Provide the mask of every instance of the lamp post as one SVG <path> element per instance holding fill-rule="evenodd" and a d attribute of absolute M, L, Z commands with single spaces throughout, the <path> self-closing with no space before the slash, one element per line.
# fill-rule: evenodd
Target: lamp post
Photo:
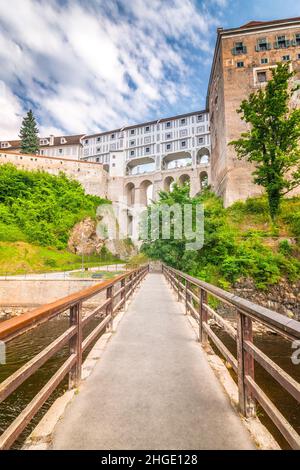
<path fill-rule="evenodd" d="M 82 254 L 82 270 L 84 273 L 84 257 L 83 242 L 83 230 L 82 228 L 81 235 L 82 251 L 81 256 Z"/>

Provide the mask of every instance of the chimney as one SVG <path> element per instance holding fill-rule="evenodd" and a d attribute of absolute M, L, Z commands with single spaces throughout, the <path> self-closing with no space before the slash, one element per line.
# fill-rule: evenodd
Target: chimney
<path fill-rule="evenodd" d="M 54 145 L 54 135 L 50 135 L 49 141 L 49 145 Z"/>

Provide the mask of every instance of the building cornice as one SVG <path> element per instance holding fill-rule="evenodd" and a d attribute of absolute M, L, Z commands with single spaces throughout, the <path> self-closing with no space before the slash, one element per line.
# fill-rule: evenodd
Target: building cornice
<path fill-rule="evenodd" d="M 121 127 L 121 128 L 103 132 L 97 133 L 90 135 L 87 134 L 83 136 L 81 140 L 87 139 L 91 138 L 110 134 L 114 133 L 121 132 L 135 128 L 138 128 L 146 126 L 174 120 L 195 115 L 201 114 L 205 114 L 209 111 L 206 109 L 202 110 L 201 110 L 183 114 L 173 116 L 145 122 L 138 124 L 126 126 Z"/>

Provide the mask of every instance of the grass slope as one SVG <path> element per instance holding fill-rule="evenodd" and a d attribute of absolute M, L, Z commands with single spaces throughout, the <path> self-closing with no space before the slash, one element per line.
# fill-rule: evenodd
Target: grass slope
<path fill-rule="evenodd" d="M 20 242 L 0 242 L 0 275 L 9 275 L 29 273 L 72 270 L 81 268 L 82 264 L 81 256 L 73 254 L 65 250 L 59 250 L 54 247 L 45 247 L 31 244 L 27 242 L 18 241 Z M 84 257 L 84 267 L 90 267 L 116 263 L 121 261 L 109 254 L 102 256 L 96 255 L 92 255 L 88 257 Z"/>

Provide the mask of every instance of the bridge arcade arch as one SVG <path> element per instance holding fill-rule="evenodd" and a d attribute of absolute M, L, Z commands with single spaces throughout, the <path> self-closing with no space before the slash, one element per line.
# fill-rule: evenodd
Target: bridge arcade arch
<path fill-rule="evenodd" d="M 208 165 L 210 160 L 210 152 L 208 148 L 204 147 L 199 150 L 198 150 L 196 159 L 197 165 L 202 164 Z"/>
<path fill-rule="evenodd" d="M 164 179 L 164 183 L 163 187 L 164 191 L 168 192 L 172 192 L 175 181 L 173 177 L 174 176 L 168 176 Z"/>

